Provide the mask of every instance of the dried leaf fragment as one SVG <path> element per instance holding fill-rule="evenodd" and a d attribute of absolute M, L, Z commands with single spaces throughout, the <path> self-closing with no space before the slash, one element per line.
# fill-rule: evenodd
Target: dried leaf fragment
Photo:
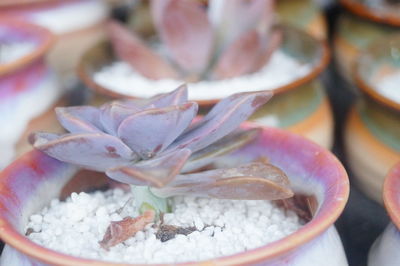
<path fill-rule="evenodd" d="M 120 221 L 116 221 L 112 222 L 107 229 L 105 234 L 103 238 L 99 243 L 101 247 L 107 250 L 111 247 L 123 242 L 129 238 L 133 236 L 139 231 L 143 230 L 146 225 L 154 221 L 155 212 L 151 210 L 148 210 L 141 216 L 135 218 L 127 217 Z"/>

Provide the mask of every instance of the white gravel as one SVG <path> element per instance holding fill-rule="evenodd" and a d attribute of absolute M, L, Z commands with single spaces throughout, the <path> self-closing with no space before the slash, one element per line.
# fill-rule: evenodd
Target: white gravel
<path fill-rule="evenodd" d="M 156 229 L 149 224 L 144 232 L 139 232 L 133 237 L 107 251 L 100 248 L 98 243 L 102 238 L 110 222 L 120 220 L 127 216 L 134 216 L 138 215 L 133 210 L 133 203 L 127 207 L 118 215 L 116 211 L 132 198 L 132 194 L 116 189 L 103 192 L 96 192 L 92 194 L 80 193 L 74 193 L 64 202 L 55 199 L 51 202 L 50 206 L 31 216 L 26 228 L 31 228 L 34 232 L 29 234 L 29 238 L 39 244 L 55 250 L 75 256 L 109 261 L 129 263 L 170 263 L 196 261 L 209 259 L 241 252 L 258 247 L 282 238 L 298 230 L 302 226 L 296 214 L 284 211 L 268 201 L 243 201 L 225 200 L 185 197 L 177 197 L 172 200 L 174 208 L 173 213 L 165 214 L 165 224 L 188 227 L 193 225 L 198 229 L 187 236 L 178 234 L 174 239 L 163 242 L 155 238 Z"/>
<path fill-rule="evenodd" d="M 280 51 L 276 51 L 273 55 L 265 67 L 259 71 L 255 73 L 235 78 L 215 81 L 203 81 L 196 83 L 190 83 L 189 90 L 189 98 L 192 100 L 198 100 L 221 99 L 235 93 L 246 91 L 271 90 L 289 83 L 308 74 L 311 71 L 312 65 L 300 63 L 293 58 Z M 125 95 L 146 98 L 151 97 L 157 94 L 169 92 L 185 82 L 181 80 L 166 79 L 156 80 L 148 79 L 135 72 L 130 65 L 124 62 L 115 62 L 94 74 L 93 79 L 99 84 L 108 89 Z"/>
<path fill-rule="evenodd" d="M 0 46 L 0 64 L 3 64 L 10 63 L 19 59 L 27 55 L 32 52 L 35 48 L 36 44 L 32 42 L 17 42 L 13 43 L 1 43 Z"/>
<path fill-rule="evenodd" d="M 398 71 L 393 74 L 388 75 L 375 84 L 379 93 L 380 93 L 387 98 L 388 98 L 398 103 L 400 103 L 400 71 Z"/>

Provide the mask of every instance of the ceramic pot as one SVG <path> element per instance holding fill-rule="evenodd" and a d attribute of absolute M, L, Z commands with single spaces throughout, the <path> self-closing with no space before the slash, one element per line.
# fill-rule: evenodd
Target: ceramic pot
<path fill-rule="evenodd" d="M 370 250 L 368 258 L 368 266 L 395 266 L 400 264 L 400 256 L 399 252 L 400 246 L 400 174 L 400 160 L 391 170 L 386 177 L 383 188 L 383 200 L 387 211 L 391 219 L 391 223 L 387 226 L 385 230 L 374 243 Z"/>
<path fill-rule="evenodd" d="M 345 141 L 349 165 L 355 175 L 355 181 L 368 196 L 377 201 L 381 202 L 381 194 L 383 181 L 386 174 L 391 167 L 398 161 L 400 161 L 400 104 L 392 99 L 386 97 L 379 93 L 377 88 L 377 84 L 394 70 L 400 71 L 400 60 L 394 51 L 400 48 L 400 34 L 381 40 L 374 43 L 361 54 L 354 73 L 354 79 L 362 94 L 350 113 L 346 126 Z"/>
<path fill-rule="evenodd" d="M 400 8 L 395 8 L 380 6 L 369 6 L 373 1 L 357 0 L 340 0 L 341 4 L 348 10 L 342 14 L 338 20 L 334 40 L 334 44 L 335 60 L 337 64 L 337 68 L 343 77 L 353 85 L 352 75 L 351 74 L 357 57 L 359 53 L 375 40 L 382 39 L 395 32 L 400 32 Z M 375 1 L 377 3 L 381 1 Z"/>
<path fill-rule="evenodd" d="M 314 0 L 280 0 L 276 2 L 276 12 L 278 16 L 281 23 L 289 24 L 300 28 L 304 30 L 315 37 L 319 39 L 326 39 L 327 35 L 327 28 L 326 21 L 321 8 Z"/>
<path fill-rule="evenodd" d="M 3 126 L 0 132 L 0 169 L 7 165 L 12 159 L 16 155 L 26 150 L 26 134 L 31 129 L 40 126 L 46 129 L 53 129 L 55 122 L 50 113 L 46 113 L 58 102 L 62 92 L 54 72 L 45 62 L 45 56 L 50 49 L 54 39 L 53 35 L 47 30 L 41 27 L 19 21 L 2 18 L 0 21 L 0 37 L 2 44 L 9 43 L 9 45 L 16 44 L 33 45 L 25 54 L 7 63 L 0 64 L 0 122 Z"/>
<path fill-rule="evenodd" d="M 329 52 L 324 41 L 319 41 L 302 31 L 291 27 L 286 26 L 282 28 L 284 35 L 284 40 L 280 50 L 289 56 L 302 63 L 310 65 L 310 70 L 307 74 L 274 89 L 274 97 L 268 104 L 257 112 L 252 119 L 260 124 L 284 128 L 303 135 L 315 141 L 324 147 L 329 148 L 332 143 L 333 124 L 332 119 L 331 109 L 323 86 L 318 79 L 318 75 L 324 70 L 329 60 Z M 91 49 L 83 56 L 78 69 L 79 76 L 84 83 L 95 92 L 94 102 L 103 102 L 110 98 L 136 97 L 134 87 L 131 94 L 123 94 L 101 85 L 92 77 L 104 67 L 111 64 L 116 60 L 109 43 L 100 43 Z M 219 99 L 205 100 L 191 98 L 200 104 L 201 109 L 205 110 L 214 104 Z"/>
<path fill-rule="evenodd" d="M 48 55 L 50 63 L 57 71 L 66 85 L 69 87 L 67 82 L 75 75 L 74 71 L 78 62 L 84 51 L 99 41 L 105 38 L 104 27 L 104 23 L 108 16 L 109 11 L 108 7 L 104 1 L 94 0 L 64 0 L 56 1 L 42 0 L 20 1 L 9 1 L 8 0 L 0 2 L 0 16 L 13 17 L 17 17 L 45 27 L 52 31 L 57 37 L 57 42 Z"/>
<path fill-rule="evenodd" d="M 309 203 L 310 209 L 314 214 L 312 219 L 299 230 L 285 238 L 259 248 L 234 255 L 197 263 L 177 264 L 179 265 L 276 265 L 289 264 L 294 266 L 303 265 L 314 265 L 339 266 L 348 265 L 340 239 L 333 224 L 342 212 L 348 198 L 349 190 L 349 184 L 346 172 L 340 163 L 330 152 L 300 136 L 279 129 L 269 128 L 264 128 L 258 139 L 244 148 L 227 157 L 233 162 L 239 160 L 243 162 L 252 161 L 261 156 L 267 157 L 271 163 L 283 169 L 288 175 L 296 194 L 306 195 Z M 62 197 L 73 191 L 79 191 L 101 185 L 102 177 L 91 175 L 89 171 L 82 172 L 74 166 L 57 161 L 38 151 L 33 151 L 26 154 L 3 171 L 0 175 L 0 238 L 7 243 L 0 261 L 2 265 L 120 265 L 73 257 L 56 252 L 38 245 L 28 239 L 23 232 L 29 216 L 49 203 L 53 197 Z"/>

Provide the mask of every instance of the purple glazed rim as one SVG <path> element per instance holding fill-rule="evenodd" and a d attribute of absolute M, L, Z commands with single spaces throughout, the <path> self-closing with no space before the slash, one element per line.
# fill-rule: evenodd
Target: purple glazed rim
<path fill-rule="evenodd" d="M 20 20 L 11 18 L 2 17 L 0 20 L 0 26 L 10 28 L 10 33 L 12 30 L 12 34 L 21 35 L 25 38 L 37 42 L 34 49 L 26 55 L 13 61 L 8 63 L 0 64 L 0 77 L 14 71 L 27 65 L 39 59 L 44 57 L 54 43 L 56 38 L 50 31 L 43 27 Z"/>
<path fill-rule="evenodd" d="M 383 198 L 384 204 L 387 210 L 392 222 L 394 223 L 398 230 L 400 230 L 400 162 L 399 162 L 393 166 L 387 175 L 384 182 L 383 189 Z"/>
<path fill-rule="evenodd" d="M 275 259 L 316 238 L 327 230 L 337 219 L 342 212 L 349 196 L 349 182 L 346 171 L 339 161 L 331 152 L 308 140 L 303 137 L 275 128 L 264 128 L 258 144 L 263 149 L 267 147 L 274 149 L 281 155 L 279 160 L 285 161 L 288 154 L 298 157 L 298 164 L 304 166 L 309 174 L 307 178 L 314 179 L 323 187 L 324 194 L 323 199 L 318 211 L 313 219 L 296 232 L 282 239 L 255 249 L 237 254 L 206 261 L 191 263 L 183 263 L 177 265 L 245 265 L 262 261 Z M 7 219 L 7 208 L 0 200 L 0 238 L 20 252 L 36 259 L 52 265 L 125 265 L 118 263 L 112 263 L 74 257 L 53 251 L 36 244 L 18 232 Z M 10 188 L 18 172 L 28 166 L 36 171 L 35 178 L 39 181 L 44 170 L 54 171 L 54 168 L 68 166 L 37 151 L 31 151 L 17 160 L 0 173 L 0 195 L 6 193 L 10 195 L 10 191 L 4 191 Z M 245 127 L 254 125 L 247 122 Z M 286 153 L 282 156 L 281 149 Z"/>

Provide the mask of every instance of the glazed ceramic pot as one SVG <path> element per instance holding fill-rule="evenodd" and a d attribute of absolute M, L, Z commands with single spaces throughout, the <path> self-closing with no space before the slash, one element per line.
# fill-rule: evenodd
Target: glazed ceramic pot
<path fill-rule="evenodd" d="M 17 17 L 45 27 L 52 31 L 57 37 L 57 41 L 48 56 L 51 64 L 57 71 L 61 78 L 66 82 L 75 75 L 74 71 L 79 60 L 84 51 L 99 41 L 105 38 L 104 27 L 104 23 L 108 16 L 109 11 L 106 3 L 101 0 L 68 0 L 52 1 L 48 0 L 10 1 L 0 1 L 0 16 Z"/>
<path fill-rule="evenodd" d="M 400 160 L 391 170 L 386 177 L 383 188 L 383 200 L 387 211 L 391 219 L 391 222 L 384 231 L 374 243 L 370 250 L 368 258 L 368 266 L 393 266 L 400 265 L 400 256 L 399 252 L 400 246 L 400 178 Z"/>
<path fill-rule="evenodd" d="M 355 81 L 362 94 L 350 114 L 347 122 L 345 135 L 346 149 L 350 168 L 354 171 L 356 182 L 365 193 L 374 200 L 381 202 L 381 194 L 383 181 L 386 174 L 391 167 L 398 161 L 400 161 L 400 104 L 393 99 L 386 97 L 379 92 L 378 86 L 384 79 L 395 71 L 400 72 L 400 59 L 396 53 L 400 48 L 400 34 L 375 42 L 364 52 L 360 56 L 359 60 L 356 65 L 356 69 L 354 76 Z"/>
<path fill-rule="evenodd" d="M 276 2 L 276 12 L 278 16 L 281 23 L 289 24 L 300 28 L 306 31 L 310 34 L 319 39 L 326 39 L 327 35 L 327 28 L 326 21 L 321 8 L 315 1 L 311 0 L 280 0 Z"/>
<path fill-rule="evenodd" d="M 358 0 L 340 0 L 341 4 L 348 10 L 342 14 L 338 20 L 334 41 L 334 46 L 335 58 L 338 70 L 345 79 L 352 84 L 353 82 L 351 75 L 358 53 L 364 49 L 375 40 L 382 39 L 395 32 L 400 32 L 400 9 L 398 3 L 396 8 L 390 6 L 386 8 L 384 4 L 379 5 L 380 1 L 376 1 L 376 6 L 371 6 L 375 1 Z"/>
<path fill-rule="evenodd" d="M 12 159 L 16 155 L 26 150 L 27 143 L 26 139 L 26 135 L 29 130 L 40 126 L 45 129 L 53 128 L 55 123 L 49 110 L 54 106 L 59 99 L 62 93 L 59 83 L 54 72 L 45 62 L 45 56 L 51 48 L 54 38 L 52 34 L 44 28 L 20 21 L 6 19 L 2 18 L 0 21 L 0 33 L 1 45 L 7 45 L 10 47 L 23 46 L 28 47 L 26 53 L 22 54 L 11 61 L 0 63 L 0 123 L 3 125 L 0 131 L 0 169 L 7 165 Z"/>
<path fill-rule="evenodd" d="M 283 169 L 289 177 L 295 194 L 307 196 L 309 209 L 313 214 L 313 218 L 298 231 L 280 240 L 256 249 L 234 255 L 196 263 L 178 264 L 179 265 L 276 265 L 289 264 L 294 266 L 303 265 L 314 265 L 339 266 L 348 265 L 340 239 L 335 228 L 334 223 L 341 213 L 347 201 L 349 192 L 349 184 L 346 172 L 341 164 L 330 152 L 300 136 L 279 129 L 269 128 L 264 128 L 257 140 L 244 148 L 228 156 L 228 160 L 233 163 L 238 160 L 242 162 L 252 161 L 263 156 L 268 158 L 271 163 Z M 74 191 L 78 192 L 89 188 L 93 190 L 96 185 L 100 186 L 105 177 L 98 173 L 93 177 L 94 172 L 81 171 L 74 166 L 53 159 L 38 151 L 31 151 L 20 158 L 0 173 L 0 238 L 7 243 L 0 261 L 2 265 L 120 265 L 73 257 L 56 252 L 38 245 L 28 239 L 23 232 L 29 216 L 49 203 L 53 197 L 63 197 Z"/>
<path fill-rule="evenodd" d="M 303 64 L 309 65 L 309 71 L 303 76 L 297 78 L 278 87 L 273 90 L 275 95 L 269 103 L 255 114 L 252 120 L 264 125 L 274 126 L 284 128 L 303 135 L 315 141 L 324 147 L 329 148 L 332 143 L 333 124 L 331 110 L 323 85 L 319 80 L 318 76 L 325 68 L 329 60 L 329 52 L 324 41 L 319 41 L 302 31 L 287 26 L 283 27 L 284 39 L 280 51 Z M 78 69 L 79 76 L 84 83 L 95 92 L 94 102 L 100 102 L 105 101 L 110 98 L 135 97 L 142 97 L 135 93 L 134 86 L 131 92 L 127 93 L 122 93 L 108 87 L 104 86 L 95 80 L 94 76 L 105 67 L 112 64 L 116 60 L 109 43 L 100 43 L 91 49 L 83 56 Z M 213 105 L 218 99 L 205 100 L 201 99 L 197 99 L 190 96 L 190 84 L 189 87 L 189 98 L 198 102 L 203 110 Z M 174 88 L 173 84 L 170 88 Z"/>

